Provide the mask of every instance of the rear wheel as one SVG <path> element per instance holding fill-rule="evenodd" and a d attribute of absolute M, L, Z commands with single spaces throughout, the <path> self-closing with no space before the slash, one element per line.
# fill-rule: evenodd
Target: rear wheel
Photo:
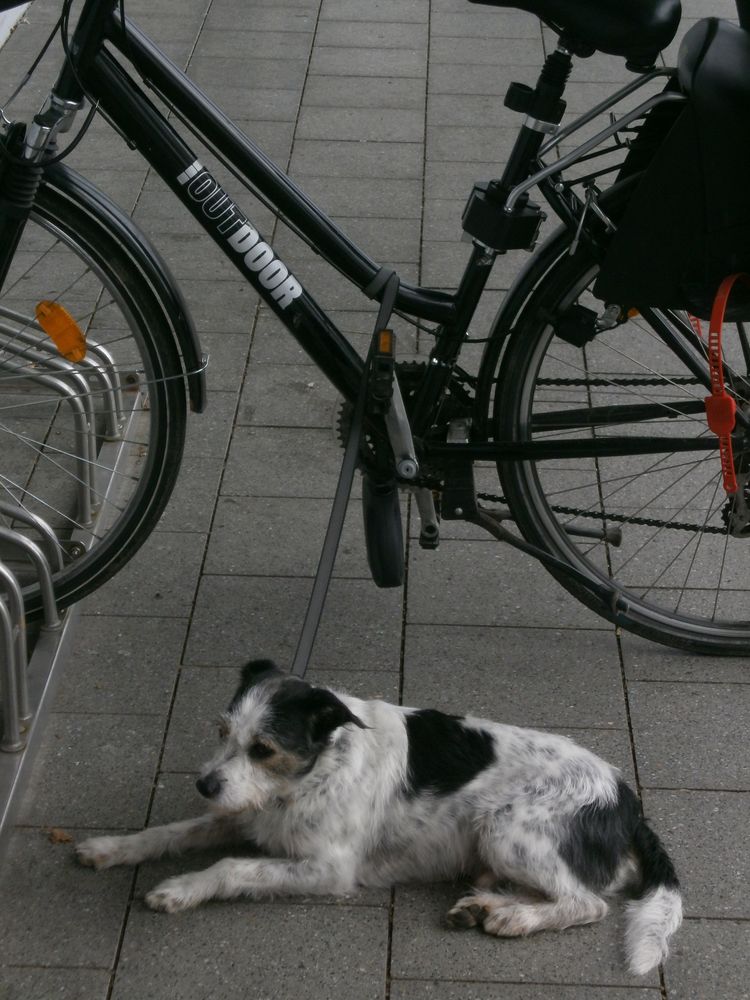
<path fill-rule="evenodd" d="M 153 529 L 171 493 L 182 454 L 187 407 L 181 365 L 171 330 L 142 276 L 126 252 L 82 207 L 43 185 L 0 296 L 0 433 L 3 442 L 0 469 L 0 555 L 22 581 L 28 615 L 39 614 L 42 604 L 37 575 L 17 536 L 25 535 L 41 546 L 53 569 L 55 595 L 61 608 L 79 599 L 107 580 L 134 554 Z M 43 301 L 64 307 L 86 337 L 86 357 L 72 362 L 61 355 L 68 347 L 50 338 L 36 309 Z"/>
<path fill-rule="evenodd" d="M 523 535 L 627 601 L 626 627 L 651 639 L 682 648 L 732 655 L 750 653 L 750 528 L 744 507 L 750 492 L 744 485 L 739 506 L 730 505 L 723 490 L 719 454 L 705 417 L 706 388 L 639 314 L 623 320 L 618 308 L 607 310 L 591 291 L 597 268 L 579 255 L 561 258 L 530 298 L 505 353 L 492 403 L 492 423 L 497 439 L 535 442 L 576 439 L 598 442 L 596 455 L 503 463 L 498 466 L 504 496 Z M 726 361 L 734 373 L 731 387 L 741 407 L 750 410 L 749 350 L 741 332 L 728 325 L 724 336 Z M 688 442 L 688 450 L 639 451 L 623 457 L 601 454 L 609 437 L 677 438 Z M 554 573 L 561 584 L 599 614 L 613 621 L 611 608 L 563 573 Z M 689 330 L 687 315 L 665 314 L 671 322 Z M 691 349 L 700 352 L 700 340 L 694 337 Z"/>

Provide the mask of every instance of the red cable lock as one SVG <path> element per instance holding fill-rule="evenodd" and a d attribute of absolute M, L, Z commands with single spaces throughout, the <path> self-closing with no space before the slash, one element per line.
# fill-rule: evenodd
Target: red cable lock
<path fill-rule="evenodd" d="M 738 488 L 734 467 L 731 436 L 736 420 L 736 401 L 726 390 L 724 383 L 721 340 L 722 336 L 722 327 L 728 299 L 735 282 L 740 279 L 750 284 L 750 275 L 738 273 L 724 279 L 718 289 L 711 312 L 708 340 L 708 353 L 711 387 L 711 395 L 704 399 L 709 429 L 719 437 L 719 446 L 724 490 L 729 495 L 735 494 Z"/>

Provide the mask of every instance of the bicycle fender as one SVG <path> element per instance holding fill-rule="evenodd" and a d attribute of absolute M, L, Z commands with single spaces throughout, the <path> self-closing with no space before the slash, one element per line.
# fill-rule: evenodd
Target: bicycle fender
<path fill-rule="evenodd" d="M 187 384 L 190 407 L 193 412 L 203 412 L 206 406 L 205 364 L 197 332 L 184 297 L 166 263 L 141 230 L 111 198 L 74 170 L 58 163 L 45 171 L 45 182 L 81 207 L 120 242 L 148 282 L 172 330 L 180 352 L 184 374 Z"/>

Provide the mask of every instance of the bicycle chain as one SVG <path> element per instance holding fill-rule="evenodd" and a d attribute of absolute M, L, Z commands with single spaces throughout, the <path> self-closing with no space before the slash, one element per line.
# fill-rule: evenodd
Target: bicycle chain
<path fill-rule="evenodd" d="M 657 519 L 611 513 L 601 514 L 586 510 L 558 505 L 550 505 L 550 510 L 556 513 L 576 516 L 603 521 L 603 520 L 642 526 L 694 531 L 716 534 L 727 534 L 726 528 L 680 522 L 667 522 Z M 509 506 L 507 499 L 503 496 L 494 495 L 485 493 L 477 493 L 478 499 L 501 504 Z"/>
<path fill-rule="evenodd" d="M 685 376 L 678 377 L 645 379 L 641 378 L 598 378 L 576 379 L 548 378 L 540 378 L 536 380 L 536 385 L 553 386 L 563 385 L 605 387 L 612 386 L 631 386 L 635 385 L 644 386 L 687 385 L 699 385 L 697 378 Z"/>

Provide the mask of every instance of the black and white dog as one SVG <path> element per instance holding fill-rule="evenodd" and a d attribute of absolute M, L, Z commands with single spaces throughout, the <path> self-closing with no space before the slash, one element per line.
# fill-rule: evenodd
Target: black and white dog
<path fill-rule="evenodd" d="M 455 927 L 481 926 L 489 935 L 514 936 L 599 921 L 608 913 L 606 897 L 629 889 L 626 947 L 630 970 L 641 975 L 666 958 L 668 939 L 681 924 L 682 908 L 677 879 L 670 858 L 642 817 L 636 797 L 609 764 L 563 737 L 468 717 L 464 718 L 349 697 L 284 674 L 269 661 L 257 660 L 243 668 L 241 684 L 221 722 L 223 749 L 205 769 L 196 786 L 211 808 L 205 816 L 125 836 L 90 838 L 77 846 L 79 860 L 101 869 L 225 843 L 254 842 L 268 857 L 228 858 L 200 871 L 168 879 L 145 896 L 149 907 L 174 913 L 210 899 L 299 893 L 350 894 L 360 886 L 388 886 L 395 882 L 442 880 L 462 875 L 472 878 L 475 888 L 449 911 L 447 921 Z"/>

